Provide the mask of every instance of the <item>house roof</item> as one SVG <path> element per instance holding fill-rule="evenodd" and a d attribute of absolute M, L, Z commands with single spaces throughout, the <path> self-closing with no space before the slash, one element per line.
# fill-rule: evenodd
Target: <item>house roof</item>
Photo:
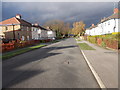
<path fill-rule="evenodd" d="M 47 30 L 47 29 L 39 25 L 38 26 L 34 25 L 31 26 L 39 28 L 43 30 Z"/>
<path fill-rule="evenodd" d="M 0 25 L 13 24 L 20 24 L 20 22 L 14 17 L 9 19 L 8 19 L 1 22 L 0 21 Z"/>
<path fill-rule="evenodd" d="M 98 26 L 99 24 L 111 19 L 120 19 L 120 11 L 117 9 L 119 8 L 115 9 L 114 14 L 113 14 L 110 16 L 106 18 L 101 19 L 101 21 L 96 25 L 92 26 L 86 29 L 89 29 L 87 30 L 94 28 Z"/>
<path fill-rule="evenodd" d="M 111 19 L 119 19 L 120 17 L 120 13 L 116 13 L 108 17 L 101 20 L 101 22 L 104 22 Z"/>
<path fill-rule="evenodd" d="M 110 19 L 115 19 L 113 18 L 118 19 L 120 18 L 120 13 L 116 13 L 108 17 Z"/>
<path fill-rule="evenodd" d="M 15 17 L 8 19 L 1 22 L 0 21 L 0 25 L 6 25 L 19 24 L 24 25 L 31 26 L 31 23 L 28 22 L 22 19 L 19 19 Z"/>
<path fill-rule="evenodd" d="M 30 26 L 32 26 L 32 24 L 22 19 L 19 19 L 15 18 L 21 23 L 19 24 Z"/>

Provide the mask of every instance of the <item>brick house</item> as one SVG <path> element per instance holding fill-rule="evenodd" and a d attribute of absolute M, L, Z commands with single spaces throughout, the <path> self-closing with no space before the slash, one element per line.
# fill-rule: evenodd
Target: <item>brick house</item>
<path fill-rule="evenodd" d="M 5 20 L 1 22 L 0 23 L 0 38 L 11 39 L 18 39 L 27 40 L 31 40 L 32 38 L 31 30 L 32 26 L 31 23 L 28 22 L 22 19 L 21 20 L 21 15 L 19 14 L 18 13 L 15 17 Z"/>

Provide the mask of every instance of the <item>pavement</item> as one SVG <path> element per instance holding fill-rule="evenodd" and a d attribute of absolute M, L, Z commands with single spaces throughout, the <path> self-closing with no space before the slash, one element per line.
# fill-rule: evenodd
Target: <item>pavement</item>
<path fill-rule="evenodd" d="M 92 44 L 87 41 L 81 40 L 83 41 L 77 41 L 77 43 L 86 43 L 90 46 L 94 48 L 96 50 L 82 50 L 85 56 L 89 61 L 92 66 L 102 81 L 106 88 L 118 88 L 118 51 L 106 49 L 98 46 L 94 44 Z"/>
<path fill-rule="evenodd" d="M 87 64 L 74 38 L 69 38 L 53 44 L 34 50 L 17 56 L 11 58 L 2 62 L 2 74 L 3 78 L 2 83 L 3 88 L 100 88 L 90 69 Z"/>

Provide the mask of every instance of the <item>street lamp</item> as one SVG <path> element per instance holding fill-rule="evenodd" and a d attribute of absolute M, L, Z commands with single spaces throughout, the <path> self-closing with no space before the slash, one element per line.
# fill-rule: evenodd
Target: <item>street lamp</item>
<path fill-rule="evenodd" d="M 15 40 L 15 35 L 14 26 L 16 25 L 12 24 L 13 26 L 13 40 Z"/>

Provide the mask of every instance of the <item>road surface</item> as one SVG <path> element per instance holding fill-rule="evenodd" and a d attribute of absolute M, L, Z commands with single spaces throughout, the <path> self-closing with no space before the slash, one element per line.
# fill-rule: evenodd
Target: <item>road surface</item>
<path fill-rule="evenodd" d="M 42 48 L 35 50 L 19 55 L 7 60 L 3 61 L 3 67 L 2 65 L 3 74 L 2 72 L 3 78 L 3 88 L 99 88 L 98 84 L 95 79 L 89 68 L 86 63 L 80 51 L 78 46 L 76 45 L 76 41 L 72 38 L 68 38 L 70 39 L 63 40 L 57 43 L 52 44 Z"/>

